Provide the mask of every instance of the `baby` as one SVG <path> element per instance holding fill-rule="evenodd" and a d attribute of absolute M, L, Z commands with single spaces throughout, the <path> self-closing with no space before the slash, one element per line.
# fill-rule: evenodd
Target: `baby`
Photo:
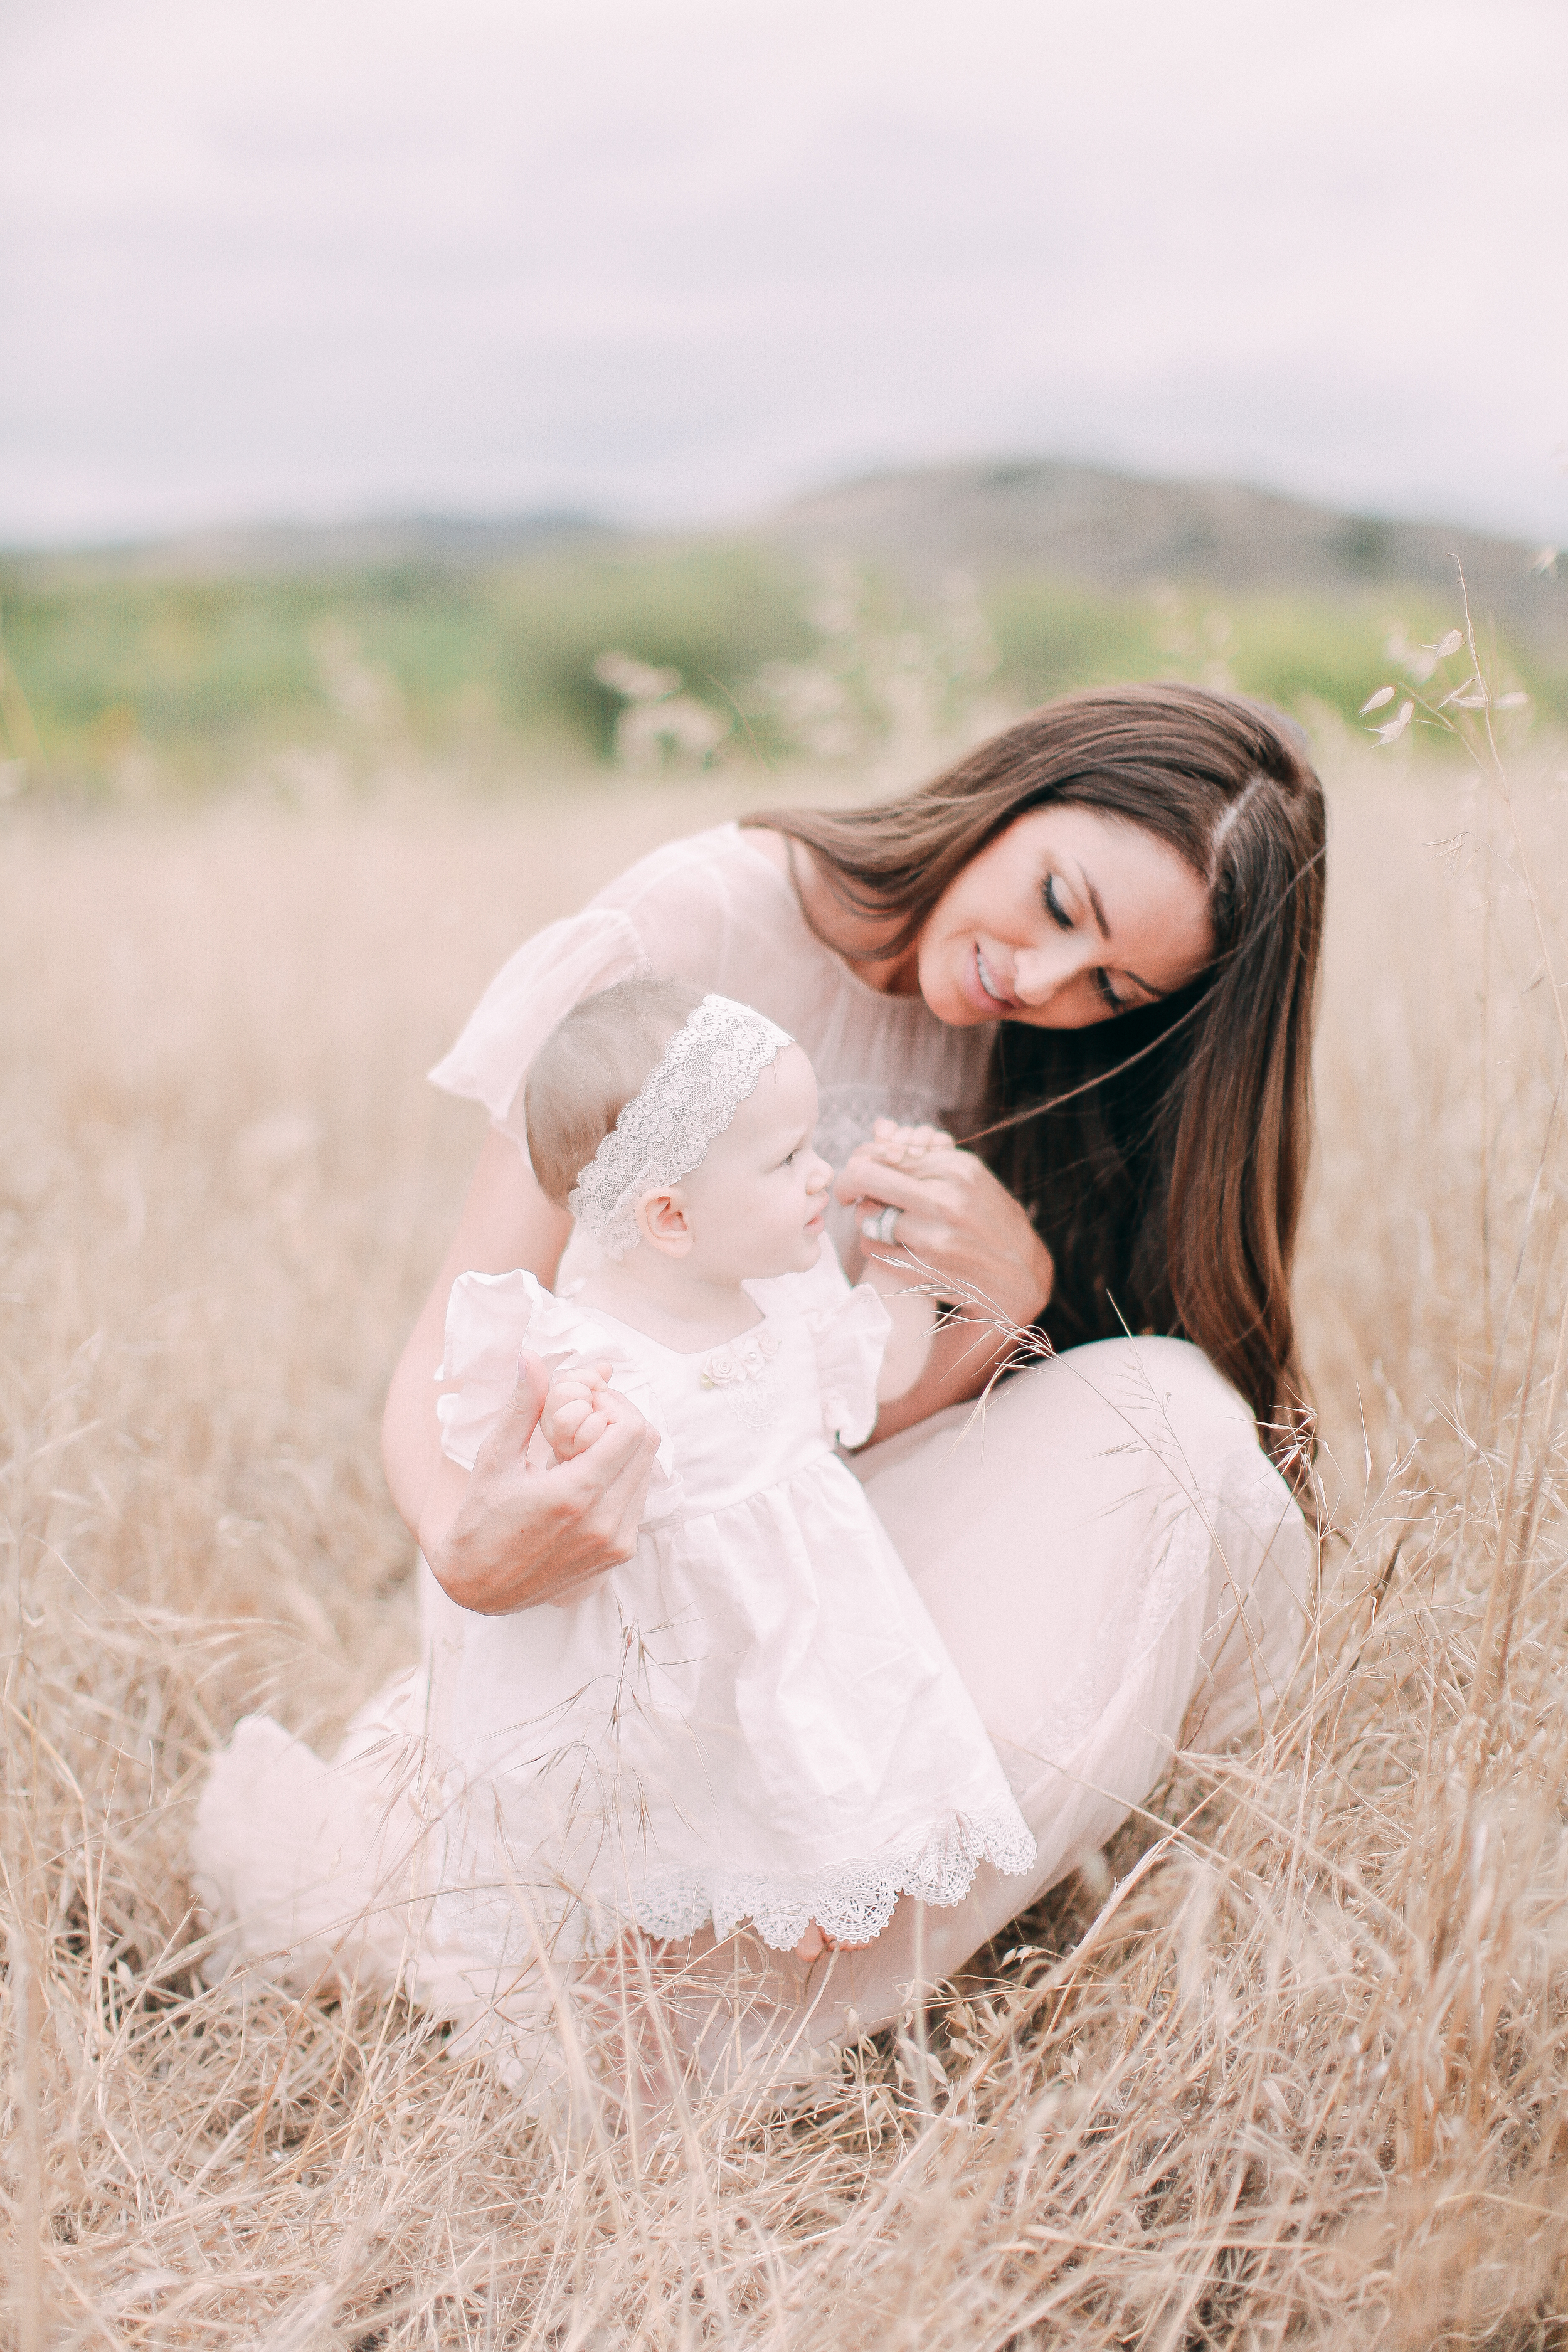
<path fill-rule="evenodd" d="M 742 1282 L 808 1272 L 818 1265 L 826 1245 L 825 1218 L 834 1171 L 811 1145 L 818 1111 L 815 1076 L 801 1047 L 788 1042 L 771 1067 L 775 1084 L 751 1095 L 680 1183 L 647 1192 L 635 1207 L 639 1243 L 621 1255 L 609 1255 L 574 1295 L 579 1303 L 610 1312 L 648 1336 L 684 1348 L 724 1341 L 757 1325 L 759 1309 Z M 531 1067 L 525 1091 L 525 1117 L 533 1170 L 548 1197 L 581 1214 L 576 1162 L 590 1135 L 608 1133 L 613 1111 L 653 1039 L 669 1020 L 700 1003 L 698 992 L 676 982 L 625 982 L 581 1003 L 553 1032 Z M 868 1258 L 865 1278 L 888 1310 L 889 1329 L 874 1390 L 879 1403 L 901 1396 L 916 1382 L 929 1354 L 936 1310 L 931 1293 L 910 1287 L 879 1260 Z M 558 1374 L 547 1395 L 541 1427 L 558 1460 L 584 1452 L 606 1426 L 597 1402 L 609 1376 L 586 1366 Z M 900 1130 L 883 1122 L 878 1139 L 889 1154 L 929 1130 Z M 591 1099 L 607 1078 L 608 1097 Z"/>
<path fill-rule="evenodd" d="M 215 1935 L 214 1968 L 251 1967 L 304 1990 L 325 1983 L 391 1987 L 460 2027 L 453 2048 L 484 2048 L 536 2105 L 565 2080 L 561 2001 L 632 1928 L 653 1941 L 742 1926 L 805 1961 L 880 1934 L 900 1893 L 942 1906 L 963 1899 L 982 1860 L 1023 1874 L 1036 1850 L 974 1708 L 864 1491 L 835 1449 L 867 1439 L 884 1395 L 913 1380 L 930 1339 L 930 1303 L 893 1291 L 887 1307 L 867 1284 L 851 1290 L 822 1234 L 830 1171 L 814 1150 L 816 1080 L 803 1050 L 752 1009 L 668 982 L 636 982 L 583 1002 L 546 1041 L 527 1078 L 527 1129 L 537 1174 L 600 1258 L 583 1286 L 555 1297 L 528 1272 L 459 1277 L 449 1298 L 439 1404 L 447 1480 L 459 1484 L 512 1395 L 521 1347 L 547 1360 L 549 1443 L 564 1455 L 590 1442 L 607 1382 L 641 1412 L 660 1439 L 635 1556 L 569 1601 L 489 1617 L 439 1604 L 429 1658 L 360 1711 L 330 1760 L 266 1715 L 247 1716 L 212 1760 L 192 1837 L 193 1873 Z"/>
<path fill-rule="evenodd" d="M 582 1451 L 600 1431 L 605 1386 L 630 1399 L 660 1433 L 660 1448 L 636 1557 L 577 1601 L 477 1622 L 465 1640 L 458 1720 L 470 1774 L 482 1776 L 504 1853 L 494 1868 L 547 1908 L 569 1895 L 598 1945 L 629 1920 L 658 1937 L 751 1924 L 767 1943 L 813 1959 L 829 1944 L 863 1945 L 882 1930 L 900 1892 L 941 1905 L 961 1901 L 982 1858 L 1023 1874 L 1036 1850 L 971 1702 L 862 1488 L 834 1449 L 865 1441 L 883 1399 L 911 1385 L 929 1349 L 932 1307 L 884 1274 L 888 1299 L 847 1283 L 823 1230 L 832 1171 L 813 1148 L 816 1083 L 804 1050 L 754 1010 L 673 982 L 634 980 L 584 1001 L 557 1027 L 530 1066 L 524 1103 L 537 1179 L 602 1255 L 571 1295 L 554 1298 L 529 1273 L 460 1276 L 449 1304 L 440 1412 L 446 1453 L 466 1468 L 511 1391 L 520 1346 L 543 1355 L 552 1375 L 541 1428 L 558 1458 Z"/>

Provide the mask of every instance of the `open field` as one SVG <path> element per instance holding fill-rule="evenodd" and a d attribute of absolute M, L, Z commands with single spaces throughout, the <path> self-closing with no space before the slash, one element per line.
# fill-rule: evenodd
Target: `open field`
<path fill-rule="evenodd" d="M 1529 549 L 1461 530 L 1342 514 L 1226 483 L 1167 483 L 1043 463 L 928 469 L 837 486 L 722 537 L 622 535 L 566 516 L 485 522 L 435 519 L 224 534 L 159 547 L 50 556 L 0 552 L 0 758 L 26 759 L 30 789 L 137 804 L 270 779 L 287 795 L 300 750 L 357 781 L 401 741 L 423 761 L 502 785 L 520 771 L 599 763 L 616 752 L 626 698 L 596 665 L 606 652 L 634 656 L 657 703 L 679 692 L 688 728 L 642 739 L 648 763 L 703 761 L 741 775 L 784 756 L 863 768 L 918 721 L 950 738 L 982 698 L 985 724 L 1071 688 L 1121 677 L 1180 675 L 1237 685 L 1294 711 L 1351 719 L 1386 671 L 1390 641 L 1437 639 L 1460 615 L 1460 570 L 1489 624 L 1485 645 L 1496 679 L 1528 688 L 1543 713 L 1568 719 L 1568 580 Z"/>
<path fill-rule="evenodd" d="M 1553 908 L 1568 904 L 1568 753 L 1536 738 L 1511 754 L 1513 788 L 1401 742 L 1380 753 L 1326 730 L 1334 815 L 1319 1156 L 1301 1293 L 1336 1519 L 1317 1643 L 1261 1753 L 1187 1760 L 1094 1879 L 1060 1888 L 919 2033 L 846 2052 L 837 2081 L 776 2113 L 694 2107 L 654 2144 L 558 2147 L 410 2014 L 203 1991 L 181 1852 L 203 1754 L 244 1706 L 262 1702 L 321 1738 L 411 1649 L 410 1543 L 382 1492 L 375 1438 L 384 1378 L 449 1229 L 480 1118 L 419 1078 L 510 947 L 654 841 L 727 814 L 760 786 L 731 775 L 655 786 L 582 774 L 506 799 L 395 767 L 340 788 L 83 814 L 21 802 L 0 813 L 0 1307 L 5 1332 L 4 2126 L 5 2340 L 18 2347 L 520 2347 L 927 2352 L 999 2347 L 1559 2346 L 1568 2297 L 1568 1766 L 1564 1622 L 1563 1001 Z"/>

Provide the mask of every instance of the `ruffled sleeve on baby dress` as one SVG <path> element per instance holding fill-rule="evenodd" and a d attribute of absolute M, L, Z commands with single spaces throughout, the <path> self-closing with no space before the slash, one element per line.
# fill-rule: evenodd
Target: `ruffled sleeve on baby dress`
<path fill-rule="evenodd" d="M 825 1244 L 816 1266 L 807 1274 L 777 1278 L 776 1288 L 786 1290 L 808 1328 L 816 1351 L 826 1433 L 847 1446 L 858 1446 L 869 1437 L 879 1412 L 876 1386 L 891 1326 L 887 1309 L 869 1285 L 850 1286 L 830 1244 Z M 773 1283 L 753 1281 L 745 1286 L 763 1303 Z"/>
<path fill-rule="evenodd" d="M 519 1353 L 525 1347 L 542 1357 L 552 1375 L 563 1369 L 610 1362 L 613 1386 L 657 1430 L 660 1441 L 643 1517 L 649 1521 L 668 1517 L 680 1507 L 681 1492 L 664 1416 L 647 1370 L 621 1339 L 567 1301 L 546 1291 L 531 1273 L 521 1269 L 498 1276 L 467 1273 L 454 1283 L 447 1311 L 444 1360 L 434 1377 L 454 1384 L 436 1402 L 443 1449 L 461 1467 L 471 1470 L 479 1446 L 511 1397 L 516 1382 Z"/>

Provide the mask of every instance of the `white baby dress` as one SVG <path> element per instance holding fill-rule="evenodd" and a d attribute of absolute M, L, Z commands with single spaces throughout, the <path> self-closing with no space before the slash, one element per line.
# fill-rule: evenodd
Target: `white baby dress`
<path fill-rule="evenodd" d="M 636 1557 L 580 1601 L 488 1621 L 485 1638 L 466 1645 L 455 1701 L 469 1769 L 494 1789 L 513 1871 L 553 1870 L 590 1904 L 661 1937 L 686 1936 L 710 1919 L 721 1937 L 748 1918 L 769 1945 L 793 1947 L 812 1919 L 846 1942 L 876 1937 L 902 1891 L 939 1906 L 962 1900 L 983 1855 L 1005 1871 L 1026 1872 L 1036 1852 L 980 1720 L 865 1493 L 832 1449 L 868 1435 L 889 1318 L 868 1286 L 850 1290 L 828 1246 L 816 1271 L 746 1285 L 763 1318 L 740 1339 L 698 1355 L 680 1355 L 600 1312 L 552 1297 L 526 1273 L 459 1278 L 447 1313 L 446 1377 L 463 1385 L 440 1402 L 445 1450 L 466 1468 L 510 1389 L 523 1343 L 552 1364 L 610 1362 L 613 1385 L 637 1405 L 662 1439 Z"/>
<path fill-rule="evenodd" d="M 576 1601 L 488 1618 L 454 1612 L 461 1634 L 428 1679 L 411 1677 L 363 1711 L 330 1764 L 265 1717 L 246 1717 L 212 1765 L 193 1843 L 196 1881 L 229 1954 L 293 1981 L 353 1971 L 362 1983 L 398 1976 L 416 2000 L 473 2025 L 486 1998 L 522 2023 L 521 1983 L 601 1949 L 631 1920 L 658 1937 L 687 1936 L 709 1920 L 721 1937 L 746 1920 L 773 1948 L 793 1947 L 812 1919 L 844 1943 L 879 1935 L 901 1892 L 935 1906 L 961 1902 L 983 1857 L 1008 1874 L 1029 1871 L 1037 1850 L 972 1702 L 882 1527 L 833 1445 L 868 1434 L 888 1318 L 869 1288 L 850 1289 L 826 1244 L 816 1271 L 745 1285 L 763 1318 L 737 1340 L 697 1355 L 679 1355 L 605 1315 L 550 1296 L 527 1273 L 459 1277 L 448 1308 L 441 1412 L 445 1450 L 466 1467 L 512 1388 L 523 1343 L 552 1365 L 602 1362 L 661 1436 L 637 1554 Z"/>

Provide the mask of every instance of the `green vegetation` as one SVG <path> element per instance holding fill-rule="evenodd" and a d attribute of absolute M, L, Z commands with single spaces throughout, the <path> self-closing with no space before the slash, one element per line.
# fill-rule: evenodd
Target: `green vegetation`
<path fill-rule="evenodd" d="M 651 551 L 552 554 L 496 572 L 414 565 L 382 571 L 290 577 L 32 579 L 21 566 L 0 577 L 0 612 L 8 656 L 53 772 L 90 784 L 133 746 L 144 746 L 178 771 L 214 772 L 260 749 L 395 723 L 426 749 L 483 736 L 536 752 L 606 756 L 620 701 L 592 676 L 595 657 L 612 646 L 680 670 L 695 692 L 733 691 L 773 655 L 805 653 L 812 643 L 790 582 L 752 550 Z"/>
<path fill-rule="evenodd" d="M 1400 675 L 1391 665 L 1389 637 L 1394 626 L 1436 642 L 1452 626 L 1457 615 L 1420 592 L 1404 593 L 1397 585 L 1328 600 L 1268 594 L 1239 598 L 1194 589 L 1114 599 L 1052 582 L 1023 578 L 1001 584 L 986 600 L 1002 661 L 1002 674 L 1032 702 L 1080 685 L 1122 677 L 1211 677 L 1291 710 L 1321 704 L 1352 719 L 1377 688 Z M 1489 642 L 1484 649 L 1511 683 L 1516 677 L 1552 716 L 1568 716 L 1568 667 L 1553 674 Z"/>
<path fill-rule="evenodd" d="M 626 695 L 595 675 L 595 661 L 611 648 L 679 678 L 665 682 L 718 714 L 723 758 L 783 752 L 854 760 L 898 722 L 893 678 L 922 673 L 927 713 L 944 727 L 982 683 L 1025 705 L 1084 682 L 1173 674 L 1231 682 L 1290 708 L 1315 701 L 1350 717 L 1390 674 L 1385 645 L 1393 617 L 1436 636 L 1452 619 L 1388 585 L 1316 602 L 1276 596 L 1220 599 L 1197 589 L 1110 595 L 1034 576 L 999 580 L 963 609 L 914 609 L 893 584 L 843 573 L 829 590 L 765 546 L 593 541 L 485 570 L 422 563 L 349 572 L 174 579 L 21 562 L 0 569 L 0 618 L 11 672 L 0 758 L 32 752 L 21 738 L 29 709 L 51 782 L 91 794 L 112 789 L 137 758 L 166 786 L 201 789 L 287 747 L 327 745 L 356 755 L 393 740 L 426 758 L 462 754 L 479 772 L 512 777 L 526 764 L 601 761 L 614 755 Z M 700 716 L 695 729 L 645 727 L 636 739 L 648 759 L 707 757 Z M 1551 713 L 1568 714 L 1568 673 L 1545 677 L 1503 652 L 1502 662 Z"/>

